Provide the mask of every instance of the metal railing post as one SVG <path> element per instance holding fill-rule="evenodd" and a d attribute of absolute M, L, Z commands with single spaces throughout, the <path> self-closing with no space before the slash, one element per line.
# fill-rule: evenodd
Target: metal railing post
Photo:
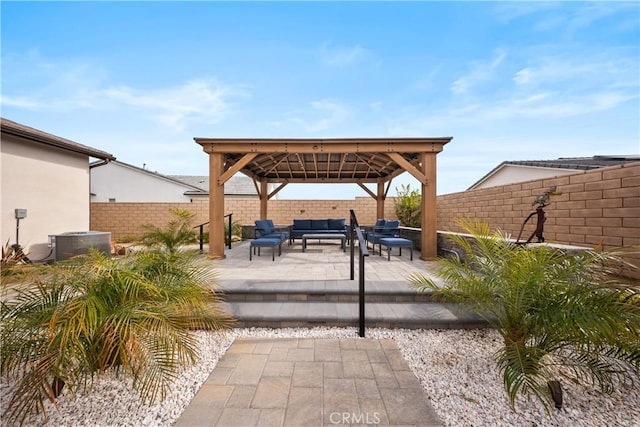
<path fill-rule="evenodd" d="M 228 214 L 229 219 L 228 220 L 228 227 L 229 231 L 228 240 L 228 248 L 231 249 L 232 239 L 232 217 L 233 213 L 229 213 L 231 214 Z"/>
<path fill-rule="evenodd" d="M 359 262 L 359 337 L 365 337 L 365 271 L 364 254 L 360 251 Z"/>
<path fill-rule="evenodd" d="M 356 234 L 359 245 L 359 254 L 358 258 L 359 268 L 359 337 L 365 337 L 365 257 L 369 255 L 367 246 L 360 228 L 354 211 L 350 209 L 350 219 L 351 255 L 351 280 L 354 280 L 355 244 L 354 246 Z"/>
<path fill-rule="evenodd" d="M 350 280 L 354 280 L 355 274 L 355 250 L 354 239 L 355 237 L 353 219 L 352 220 L 351 218 L 349 227 L 350 237 Z"/>
<path fill-rule="evenodd" d="M 201 253 L 203 250 L 203 242 L 204 224 L 200 224 L 202 225 L 199 225 L 199 249 Z"/>

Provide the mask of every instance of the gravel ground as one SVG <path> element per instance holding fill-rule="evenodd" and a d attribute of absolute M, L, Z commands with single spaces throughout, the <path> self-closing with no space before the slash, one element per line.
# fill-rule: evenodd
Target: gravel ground
<path fill-rule="evenodd" d="M 549 415 L 537 400 L 517 401 L 515 411 L 510 408 L 502 382 L 492 357 L 500 344 L 500 336 L 493 330 L 401 330 L 367 329 L 367 338 L 387 338 L 395 340 L 410 367 L 419 379 L 441 419 L 449 426 L 640 426 L 640 394 L 637 389 L 618 388 L 611 396 L 602 395 L 594 388 L 577 385 L 563 377 L 564 408 Z M 197 365 L 185 370 L 176 381 L 171 392 L 163 402 L 152 405 L 141 404 L 136 394 L 131 392 L 129 383 L 108 372 L 96 380 L 90 392 L 72 395 L 65 393 L 59 398 L 57 410 L 48 403 L 49 420 L 29 419 L 24 425 L 37 426 L 170 426 L 179 416 L 236 337 L 305 337 L 352 338 L 357 336 L 356 328 L 270 329 L 251 329 L 234 329 L 223 336 L 202 332 L 198 334 L 202 350 L 202 358 Z M 0 382 L 0 405 L 5 408 L 11 385 L 4 378 Z"/>

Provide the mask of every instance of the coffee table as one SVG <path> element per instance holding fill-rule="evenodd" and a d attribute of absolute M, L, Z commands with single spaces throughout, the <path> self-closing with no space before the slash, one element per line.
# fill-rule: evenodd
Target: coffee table
<path fill-rule="evenodd" d="M 346 236 L 343 234 L 322 234 L 306 234 L 302 235 L 302 252 L 306 252 L 307 240 L 311 239 L 312 241 L 317 239 L 319 243 L 321 240 L 341 240 L 341 247 L 343 251 L 346 251 L 346 246 L 345 244 L 346 240 Z"/>

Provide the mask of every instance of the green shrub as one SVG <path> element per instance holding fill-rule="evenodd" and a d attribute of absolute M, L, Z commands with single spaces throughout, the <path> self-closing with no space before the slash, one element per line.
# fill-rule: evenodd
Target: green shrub
<path fill-rule="evenodd" d="M 143 244 L 152 247 L 163 247 L 170 251 L 176 251 L 179 246 L 198 242 L 198 236 L 192 226 L 192 221 L 196 214 L 185 210 L 177 209 L 171 209 L 171 213 L 175 217 L 167 224 L 166 228 L 161 228 L 151 224 L 147 224 L 143 226 L 146 231 L 141 240 Z"/>
<path fill-rule="evenodd" d="M 417 190 L 411 190 L 410 185 L 401 185 L 400 189 L 396 188 L 397 195 L 394 199 L 394 208 L 396 216 L 402 225 L 409 227 L 413 227 L 417 228 L 421 227 L 421 193 Z"/>

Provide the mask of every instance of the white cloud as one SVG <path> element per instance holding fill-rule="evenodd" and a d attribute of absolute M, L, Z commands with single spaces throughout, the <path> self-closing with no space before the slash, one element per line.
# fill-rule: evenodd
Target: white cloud
<path fill-rule="evenodd" d="M 471 63 L 469 72 L 465 75 L 455 80 L 451 86 L 451 91 L 455 94 L 461 94 L 465 93 L 475 85 L 483 81 L 487 81 L 492 79 L 496 73 L 497 69 L 507 56 L 507 53 L 503 50 L 497 50 L 490 61 L 475 61 Z"/>
<path fill-rule="evenodd" d="M 315 133 L 336 130 L 338 126 L 346 122 L 352 115 L 351 109 L 347 106 L 337 101 L 328 99 L 313 101 L 309 103 L 310 109 L 296 110 L 285 114 L 284 120 L 276 121 L 272 121 L 270 125 L 288 129 L 289 132 L 295 132 L 295 127 L 306 133 Z"/>
<path fill-rule="evenodd" d="M 193 79 L 177 86 L 145 90 L 123 85 L 113 85 L 108 82 L 108 74 L 98 66 L 89 62 L 71 61 L 60 63 L 43 59 L 39 54 L 31 52 L 23 57 L 11 57 L 7 66 L 13 68 L 27 71 L 8 73 L 13 76 L 21 76 L 23 80 L 12 86 L 14 93 L 2 93 L 2 105 L 31 111 L 70 112 L 89 109 L 103 111 L 120 111 L 133 108 L 144 117 L 150 118 L 175 131 L 184 129 L 187 123 L 217 123 L 232 110 L 233 102 L 249 96 L 246 90 L 239 86 L 222 84 L 214 79 Z"/>
<path fill-rule="evenodd" d="M 308 131 L 313 132 L 325 131 L 344 122 L 351 114 L 349 108 L 339 103 L 328 100 L 312 101 L 311 106 L 318 112 L 323 113 L 324 117 L 319 118 L 306 125 Z"/>
<path fill-rule="evenodd" d="M 508 23 L 516 19 L 534 14 L 551 11 L 552 13 L 562 6 L 558 3 L 550 2 L 501 2 L 496 5 L 495 11 L 497 19 L 502 22 Z"/>
<path fill-rule="evenodd" d="M 125 105 L 147 110 L 149 114 L 162 123 L 177 130 L 182 130 L 188 122 L 194 122 L 214 124 L 220 121 L 231 109 L 230 103 L 233 98 L 248 96 L 245 92 L 233 87 L 221 85 L 214 80 L 192 80 L 180 86 L 149 91 L 141 91 L 126 87 L 116 87 L 108 88 L 103 91 L 105 97 Z"/>
<path fill-rule="evenodd" d="M 327 42 L 324 42 L 319 49 L 320 62 L 325 66 L 338 67 L 355 65 L 370 56 L 370 51 L 358 45 L 352 46 L 334 46 Z"/>
<path fill-rule="evenodd" d="M 561 82 L 568 83 L 569 87 L 602 84 L 620 83 L 637 84 L 637 78 L 638 66 L 633 64 L 633 59 L 622 57 L 605 56 L 593 58 L 556 56 L 540 58 L 535 63 L 523 68 L 516 72 L 512 79 L 517 85 L 538 85 L 552 84 Z"/>
<path fill-rule="evenodd" d="M 620 25 L 608 30 L 628 31 L 637 27 L 638 2 L 613 1 L 587 2 L 572 1 L 568 2 L 547 2 L 504 2 L 497 5 L 495 10 L 497 19 L 502 22 L 507 23 L 517 20 L 525 21 L 520 18 L 531 18 L 529 24 L 534 30 L 544 32 L 553 31 L 568 35 L 572 35 L 578 31 L 596 24 L 603 19 L 616 15 L 626 16 L 628 20 L 622 20 Z"/>

